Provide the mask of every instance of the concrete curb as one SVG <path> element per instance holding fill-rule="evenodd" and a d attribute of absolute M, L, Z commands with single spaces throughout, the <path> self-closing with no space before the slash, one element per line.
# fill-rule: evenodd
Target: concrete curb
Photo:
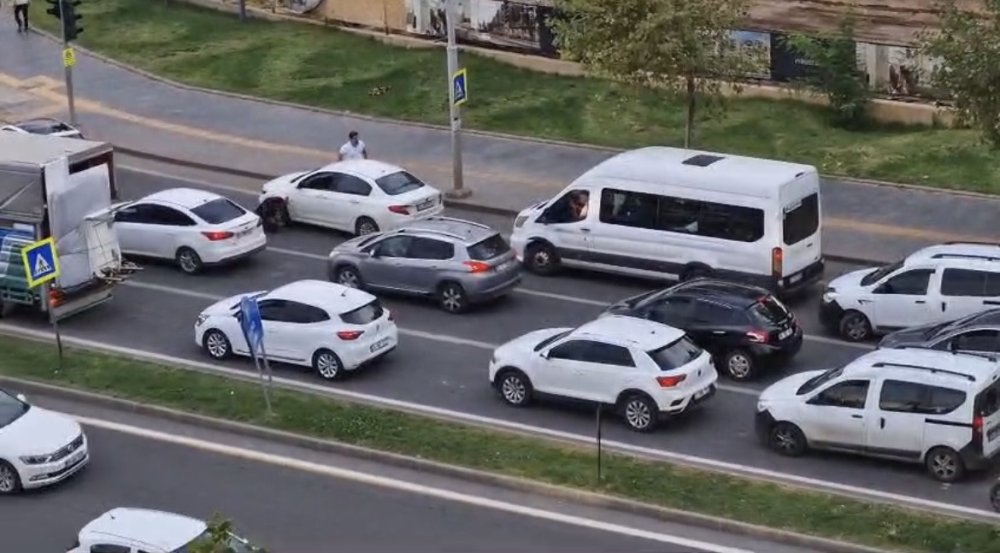
<path fill-rule="evenodd" d="M 206 88 L 182 83 L 121 62 L 74 43 L 74 48 L 97 60 L 166 85 L 186 90 L 264 104 L 302 110 L 320 114 L 351 118 L 371 122 L 423 128 L 441 131 L 449 131 L 449 126 L 366 115 L 350 111 L 316 107 L 297 103 L 252 96 L 245 94 Z M 853 184 L 886 187 L 924 192 L 994 200 L 1000 200 L 999 195 L 965 190 L 955 187 L 941 187 L 858 178 L 844 175 L 829 174 L 820 176 L 827 179 Z M 465 127 L 462 132 L 471 135 L 520 143 L 527 142 L 576 149 L 583 149 L 612 154 L 621 153 L 624 149 L 584 143 L 499 132 L 473 129 Z M 61 43 L 61 39 L 42 29 L 32 28 L 31 31 L 56 43 Z"/>
<path fill-rule="evenodd" d="M 446 464 L 298 434 L 161 407 L 70 388 L 64 388 L 31 380 L 4 376 L 0 376 L 0 384 L 14 385 L 31 393 L 55 396 L 63 399 L 93 404 L 114 409 L 158 417 L 173 421 L 319 451 L 332 453 L 463 480 L 500 487 L 510 490 L 578 502 L 591 506 L 644 516 L 668 522 L 694 526 L 832 553 L 889 553 L 885 550 L 754 525 L 712 516 L 652 505 L 597 493 Z"/>

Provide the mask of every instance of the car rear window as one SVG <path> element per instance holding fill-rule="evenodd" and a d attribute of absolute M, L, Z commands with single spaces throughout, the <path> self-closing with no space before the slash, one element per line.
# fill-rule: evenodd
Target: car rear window
<path fill-rule="evenodd" d="M 468 252 L 469 257 L 474 260 L 489 260 L 503 255 L 509 252 L 511 248 L 501 235 L 496 234 L 469 247 Z"/>
<path fill-rule="evenodd" d="M 236 219 L 245 215 L 247 211 L 226 198 L 220 198 L 205 203 L 190 210 L 199 218 L 210 224 L 221 224 Z"/>
<path fill-rule="evenodd" d="M 1000 411 L 1000 381 L 997 381 L 981 392 L 976 399 L 975 410 L 976 416 L 986 417 L 990 417 Z"/>
<path fill-rule="evenodd" d="M 348 324 L 361 325 L 367 324 L 380 318 L 383 314 L 383 308 L 377 299 L 371 302 L 353 310 L 341 314 L 340 317 L 343 322 Z"/>
<path fill-rule="evenodd" d="M 688 337 L 684 336 L 678 340 L 662 348 L 647 353 L 657 364 L 661 370 L 666 371 L 677 369 L 699 357 L 703 350 L 691 341 Z"/>
<path fill-rule="evenodd" d="M 421 188 L 426 185 L 420 179 L 405 171 L 401 171 L 381 177 L 375 180 L 376 183 L 382 191 L 389 195 L 397 195 Z"/>
<path fill-rule="evenodd" d="M 784 244 L 793 245 L 815 234 L 819 227 L 819 198 L 817 192 L 804 198 L 798 205 L 786 210 L 783 225 L 783 232 Z"/>
<path fill-rule="evenodd" d="M 762 320 L 770 323 L 779 324 L 784 322 L 789 318 L 790 314 L 789 310 L 778 300 L 772 296 L 767 296 L 752 304 L 748 309 L 753 315 Z"/>

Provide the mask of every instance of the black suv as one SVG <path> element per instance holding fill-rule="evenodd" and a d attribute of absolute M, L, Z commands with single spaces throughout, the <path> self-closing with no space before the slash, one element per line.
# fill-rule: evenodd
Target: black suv
<path fill-rule="evenodd" d="M 650 319 L 685 331 L 699 346 L 712 353 L 719 370 L 734 380 L 743 381 L 753 378 L 763 358 L 777 356 L 787 359 L 795 355 L 801 348 L 804 333 L 792 313 L 768 291 L 758 287 L 710 279 L 698 279 L 630 298 L 610 306 L 605 312 Z"/>
<path fill-rule="evenodd" d="M 885 336 L 879 344 L 880 348 L 919 347 L 951 351 L 994 354 L 1000 353 L 1000 309 L 992 309 L 949 322 L 909 328 L 891 333 Z"/>

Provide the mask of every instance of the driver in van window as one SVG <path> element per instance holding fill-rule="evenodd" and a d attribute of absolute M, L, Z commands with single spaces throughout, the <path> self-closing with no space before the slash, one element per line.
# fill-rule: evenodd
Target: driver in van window
<path fill-rule="evenodd" d="M 588 211 L 589 197 L 589 192 L 585 191 L 577 191 L 572 193 L 568 207 L 570 216 L 568 221 L 573 222 L 582 221 L 586 219 Z"/>

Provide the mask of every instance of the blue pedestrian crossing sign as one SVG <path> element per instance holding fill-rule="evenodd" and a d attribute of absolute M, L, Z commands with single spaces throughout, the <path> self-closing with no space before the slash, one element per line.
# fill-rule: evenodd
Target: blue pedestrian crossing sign
<path fill-rule="evenodd" d="M 253 358 L 258 359 L 263 353 L 263 334 L 262 321 L 257 301 L 255 297 L 245 296 L 241 300 L 240 305 L 241 317 L 240 322 Z"/>
<path fill-rule="evenodd" d="M 467 81 L 467 69 L 463 68 L 455 72 L 452 76 L 452 102 L 457 106 L 464 104 L 467 100 L 468 96 Z"/>
<path fill-rule="evenodd" d="M 52 281 L 60 276 L 60 268 L 58 256 L 54 239 L 50 237 L 33 243 L 23 248 L 21 254 L 24 266 L 27 283 L 30 288 L 35 288 Z"/>

